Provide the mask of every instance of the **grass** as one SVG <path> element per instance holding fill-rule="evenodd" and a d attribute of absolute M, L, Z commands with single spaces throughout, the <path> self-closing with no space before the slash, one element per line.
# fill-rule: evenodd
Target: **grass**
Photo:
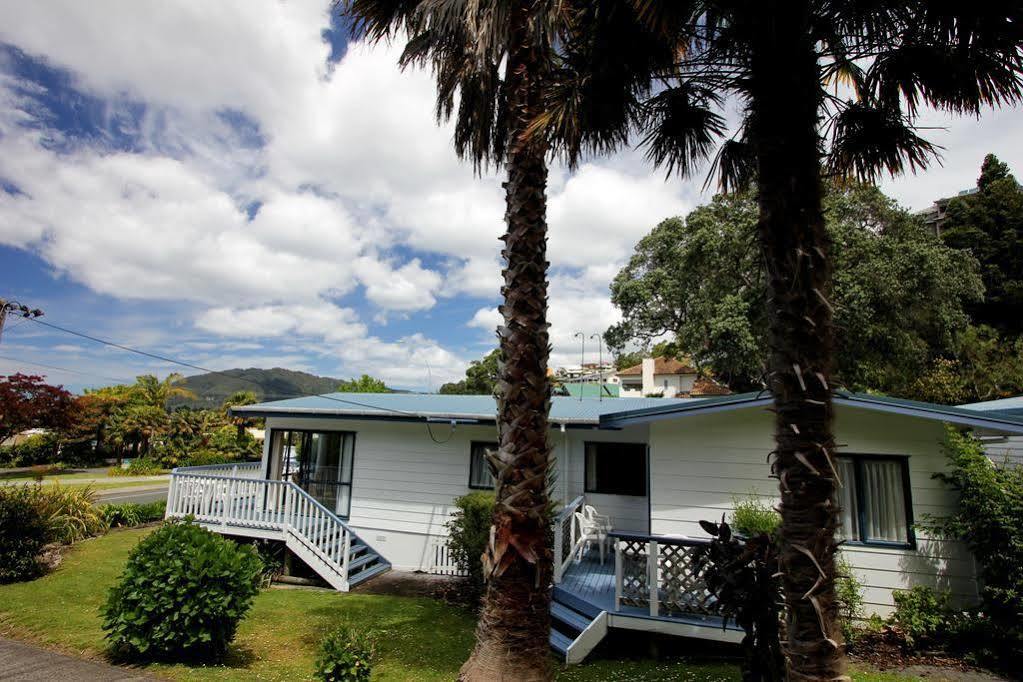
<path fill-rule="evenodd" d="M 342 620 L 377 632 L 378 656 L 373 678 L 382 682 L 452 680 L 472 647 L 474 620 L 470 614 L 431 599 L 290 589 L 270 589 L 258 594 L 251 612 L 241 624 L 228 658 L 222 665 L 203 667 L 183 665 L 149 665 L 147 671 L 167 678 L 185 680 L 282 680 L 309 679 L 317 645 L 324 631 Z M 152 529 L 121 530 L 77 544 L 56 572 L 29 583 L 0 586 L 0 633 L 32 641 L 76 655 L 102 659 L 105 649 L 98 610 L 133 546 Z M 737 666 L 724 663 L 687 663 L 646 660 L 597 660 L 561 671 L 557 679 L 567 682 L 592 682 L 598 680 L 728 682 L 741 679 Z M 859 671 L 853 677 L 859 682 L 905 682 L 907 678 Z"/>

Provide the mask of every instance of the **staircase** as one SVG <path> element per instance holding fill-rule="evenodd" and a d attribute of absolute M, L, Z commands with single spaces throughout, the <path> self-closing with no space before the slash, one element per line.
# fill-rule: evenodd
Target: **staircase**
<path fill-rule="evenodd" d="M 288 548 L 336 590 L 346 591 L 390 569 L 390 564 L 352 531 L 346 523 L 293 482 L 258 478 L 258 471 L 236 467 L 213 466 L 174 469 L 168 494 L 167 517 L 190 517 L 211 530 L 225 534 L 283 540 Z"/>
<path fill-rule="evenodd" d="M 566 664 L 579 664 L 604 639 L 608 630 L 608 615 L 606 611 L 598 610 L 581 600 L 576 599 L 562 590 L 555 588 L 551 605 L 551 614 L 552 626 L 549 640 L 551 648 L 561 656 Z"/>

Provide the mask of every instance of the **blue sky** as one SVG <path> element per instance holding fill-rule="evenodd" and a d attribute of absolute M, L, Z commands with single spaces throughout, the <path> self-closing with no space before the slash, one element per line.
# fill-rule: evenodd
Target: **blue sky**
<path fill-rule="evenodd" d="M 37 4 L 0 0 L 5 20 L 0 25 L 0 295 L 42 308 L 51 323 L 212 368 L 284 366 L 342 378 L 368 372 L 402 388 L 426 389 L 460 376 L 466 364 L 492 348 L 497 315 L 502 196 L 497 174 L 476 177 L 451 151 L 451 130 L 433 119 L 433 86 L 426 72 L 397 70 L 397 46 L 347 45 L 327 2 L 183 1 L 164 5 L 58 1 Z M 634 150 L 609 159 L 591 159 L 574 172 L 553 165 L 549 193 L 553 364 L 579 362 L 574 332 L 599 333 L 617 318 L 607 296 L 608 284 L 640 237 L 663 218 L 683 213 L 706 199 L 701 180 L 666 182 Z M 982 155 L 992 150 L 1023 172 L 1023 116 L 1006 109 L 978 121 L 929 116 L 922 123 L 946 127 L 930 136 L 945 147 L 944 165 L 917 176 L 884 182 L 884 189 L 913 209 L 973 184 Z M 0 344 L 0 373 L 32 370 L 75 389 L 175 368 L 24 322 L 11 321 Z"/>

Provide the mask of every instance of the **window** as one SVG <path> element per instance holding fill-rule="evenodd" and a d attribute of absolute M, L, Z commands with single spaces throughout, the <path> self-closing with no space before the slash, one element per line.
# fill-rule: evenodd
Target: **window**
<path fill-rule="evenodd" d="M 497 450 L 498 444 L 494 442 L 472 442 L 470 450 L 470 465 L 469 488 L 493 490 L 495 486 L 495 481 L 484 453 L 488 450 Z"/>
<path fill-rule="evenodd" d="M 585 492 L 589 493 L 619 495 L 645 496 L 647 488 L 647 446 L 641 443 L 602 443 L 586 442 L 585 447 Z"/>
<path fill-rule="evenodd" d="M 914 541 L 909 490 L 908 458 L 859 455 L 837 457 L 838 468 L 843 484 L 838 492 L 841 511 L 840 534 L 847 542 L 891 546 L 912 546 Z"/>
<path fill-rule="evenodd" d="M 276 430 L 271 431 L 271 467 L 268 475 L 270 479 L 292 481 L 330 510 L 343 518 L 350 514 L 355 435 L 351 432 L 331 431 Z"/>

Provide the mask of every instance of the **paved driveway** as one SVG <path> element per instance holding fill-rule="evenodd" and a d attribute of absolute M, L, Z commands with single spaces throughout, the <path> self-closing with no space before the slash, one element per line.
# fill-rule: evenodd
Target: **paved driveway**
<path fill-rule="evenodd" d="M 55 682 L 65 680 L 73 680 L 77 682 L 113 682 L 148 681 L 158 679 L 141 672 L 76 658 L 48 651 L 32 645 L 0 637 L 0 679 L 11 682 Z"/>

